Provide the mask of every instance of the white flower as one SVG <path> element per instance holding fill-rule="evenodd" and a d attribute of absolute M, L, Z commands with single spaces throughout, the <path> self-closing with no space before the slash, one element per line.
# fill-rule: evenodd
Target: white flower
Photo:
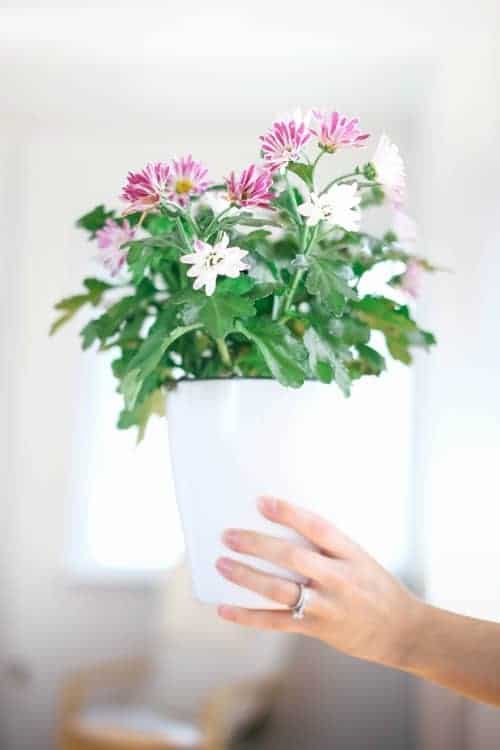
<path fill-rule="evenodd" d="M 248 252 L 235 246 L 228 247 L 229 239 L 225 233 L 221 240 L 216 245 L 211 245 L 198 239 L 194 241 L 195 252 L 180 257 L 181 262 L 192 265 L 186 274 L 190 277 L 196 278 L 192 287 L 197 290 L 205 286 L 206 296 L 211 296 L 215 290 L 217 277 L 221 275 L 235 278 L 239 276 L 240 272 L 250 267 L 241 260 Z"/>
<path fill-rule="evenodd" d="M 387 135 L 383 134 L 380 139 L 375 152 L 372 162 L 376 172 L 376 179 L 382 186 L 386 194 L 393 203 L 398 205 L 402 203 L 404 199 L 406 184 L 406 179 L 405 166 L 397 146 L 391 142 Z"/>
<path fill-rule="evenodd" d="M 311 192 L 307 201 L 299 207 L 299 211 L 302 215 L 307 217 L 306 222 L 307 226 L 315 226 L 319 221 L 323 220 L 332 225 L 341 227 L 348 231 L 358 231 L 360 222 L 360 213 L 359 209 L 360 197 L 356 183 L 333 185 L 327 192 L 320 195 Z"/>

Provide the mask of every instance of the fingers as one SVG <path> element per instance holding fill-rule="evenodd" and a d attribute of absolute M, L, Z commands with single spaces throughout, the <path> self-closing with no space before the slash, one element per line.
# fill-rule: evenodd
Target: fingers
<path fill-rule="evenodd" d="M 268 599 L 288 607 L 293 607 L 297 602 L 300 592 L 300 588 L 298 584 L 289 580 L 265 573 L 245 564 L 223 557 L 217 561 L 216 566 L 219 572 L 228 580 L 263 596 Z"/>
<path fill-rule="evenodd" d="M 291 528 L 309 540 L 316 546 L 335 557 L 353 557 L 360 553 L 360 549 L 356 544 L 333 525 L 316 514 L 302 509 L 287 502 L 273 497 L 264 496 L 260 498 L 258 504 L 261 512 L 269 521 Z"/>
<path fill-rule="evenodd" d="M 314 551 L 301 546 L 276 537 L 251 531 L 233 529 L 225 532 L 223 536 L 224 543 L 231 549 L 239 553 L 266 560 L 280 567 L 297 573 L 320 583 L 329 581 L 329 559 Z"/>
<path fill-rule="evenodd" d="M 278 630 L 286 632 L 304 632 L 304 621 L 293 619 L 290 611 L 257 610 L 253 610 L 242 608 L 223 605 L 218 608 L 219 615 L 224 619 L 241 625 L 259 629 L 274 630 Z"/>

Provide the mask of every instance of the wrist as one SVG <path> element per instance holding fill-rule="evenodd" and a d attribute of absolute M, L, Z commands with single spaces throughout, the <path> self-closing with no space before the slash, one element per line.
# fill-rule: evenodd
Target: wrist
<path fill-rule="evenodd" d="M 394 653 L 393 667 L 407 672 L 418 673 L 425 658 L 421 648 L 425 642 L 425 634 L 428 630 L 433 617 L 434 608 L 412 596 L 407 604 L 401 626 Z"/>

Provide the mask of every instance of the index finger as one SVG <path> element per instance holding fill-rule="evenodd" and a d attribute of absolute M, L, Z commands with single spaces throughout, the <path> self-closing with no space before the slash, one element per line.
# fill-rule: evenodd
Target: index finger
<path fill-rule="evenodd" d="M 359 555 L 361 550 L 357 544 L 331 523 L 320 516 L 283 500 L 270 496 L 259 497 L 258 504 L 260 511 L 268 520 L 295 530 L 322 550 L 335 557 L 351 558 Z"/>

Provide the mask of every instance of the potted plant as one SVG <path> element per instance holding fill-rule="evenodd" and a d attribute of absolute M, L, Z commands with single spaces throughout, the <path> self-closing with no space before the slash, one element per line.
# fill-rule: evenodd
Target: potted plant
<path fill-rule="evenodd" d="M 261 139 L 261 158 L 238 173 L 232 172 L 221 182 L 213 182 L 203 164 L 189 156 L 167 162 L 149 163 L 142 171 L 129 173 L 121 195 L 125 209 L 117 213 L 100 205 L 77 222 L 96 243 L 104 274 L 83 280 L 83 292 L 59 301 L 52 333 L 87 305 L 96 310 L 81 332 L 83 349 L 116 350 L 112 370 L 125 403 L 117 427 L 137 427 L 141 439 L 151 413 L 163 414 L 167 393 L 169 434 L 175 484 L 197 595 L 202 601 L 262 605 L 255 595 L 236 588 L 216 574 L 213 564 L 221 550 L 220 535 L 226 526 L 249 526 L 263 530 L 267 523 L 255 512 L 255 496 L 264 489 L 312 503 L 327 516 L 329 465 L 314 433 L 319 420 L 336 419 L 330 402 L 324 401 L 328 384 L 347 397 L 357 379 L 381 375 L 388 355 L 409 365 L 414 347 L 428 348 L 436 342 L 432 334 L 419 328 L 403 295 L 416 296 L 422 272 L 433 267 L 412 252 L 413 226 L 402 210 L 405 194 L 405 169 L 397 147 L 383 134 L 372 157 L 346 175 L 332 172 L 324 184 L 318 184 L 317 167 L 343 149 L 361 149 L 370 140 L 357 121 L 335 112 L 315 111 L 274 122 Z M 364 214 L 384 204 L 390 208 L 394 221 L 383 236 L 374 236 L 361 225 Z M 394 270 L 383 294 L 363 293 L 364 278 L 381 264 Z M 310 454 L 322 457 L 304 462 L 304 435 Z M 373 345 L 374 333 L 384 340 L 383 348 Z"/>

